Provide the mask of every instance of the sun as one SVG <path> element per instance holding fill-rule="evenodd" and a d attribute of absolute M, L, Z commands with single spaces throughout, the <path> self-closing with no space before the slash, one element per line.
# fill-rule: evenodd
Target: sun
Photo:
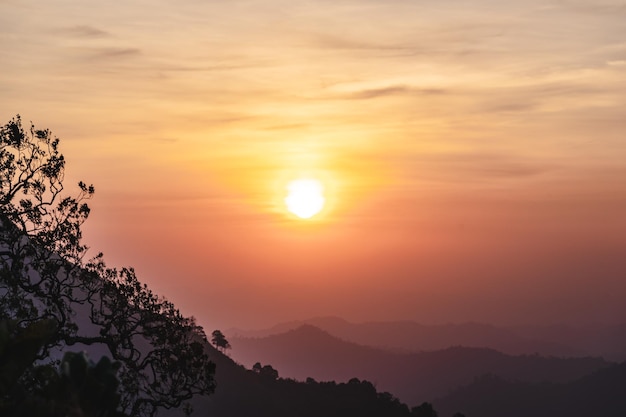
<path fill-rule="evenodd" d="M 300 218 L 304 219 L 308 219 L 320 212 L 323 208 L 326 200 L 323 194 L 324 188 L 319 180 L 311 179 L 298 179 L 290 182 L 287 186 L 288 194 L 285 201 L 288 211 Z"/>

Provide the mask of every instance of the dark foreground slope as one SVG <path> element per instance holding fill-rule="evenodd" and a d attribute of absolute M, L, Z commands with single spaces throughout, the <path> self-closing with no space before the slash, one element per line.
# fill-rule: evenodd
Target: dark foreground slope
<path fill-rule="evenodd" d="M 557 417 L 561 416 L 574 417 L 626 417 L 626 362 L 593 373 L 576 381 L 563 384 L 533 384 L 518 382 L 511 382 L 495 376 L 485 376 L 439 400 L 435 401 L 435 407 L 441 416 L 451 415 L 458 410 L 462 410 L 469 417 Z"/>
<path fill-rule="evenodd" d="M 354 379 L 346 383 L 306 381 L 301 382 L 264 375 L 244 368 L 211 347 L 207 346 L 210 358 L 217 366 L 216 376 L 217 386 L 215 393 L 208 397 L 195 399 L 194 406 L 196 416 L 229 417 L 344 417 L 348 416 L 373 417 L 401 417 L 410 416 L 409 408 L 387 393 L 378 393 L 371 383 Z"/>
<path fill-rule="evenodd" d="M 311 377 L 321 380 L 346 381 L 354 376 L 374 382 L 378 388 L 392 393 L 412 406 L 447 394 L 454 389 L 469 384 L 476 378 L 486 374 L 494 374 L 507 379 L 529 382 L 566 382 L 575 380 L 610 364 L 600 358 L 572 358 L 564 359 L 534 355 L 520 356 L 506 355 L 490 349 L 455 347 L 437 351 L 407 354 L 396 354 L 343 341 L 313 326 L 307 325 L 279 335 L 256 339 L 231 339 L 233 357 L 248 366 L 257 361 L 271 364 L 284 375 L 302 380 Z"/>

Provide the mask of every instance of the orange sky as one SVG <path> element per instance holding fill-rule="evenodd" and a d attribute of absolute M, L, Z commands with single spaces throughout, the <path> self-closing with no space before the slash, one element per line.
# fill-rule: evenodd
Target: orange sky
<path fill-rule="evenodd" d="M 111 266 L 134 266 L 142 279 L 208 327 L 253 327 L 318 315 L 338 315 L 354 321 L 408 319 L 428 323 L 476 321 L 499 323 L 618 321 L 626 316 L 626 6 L 623 1 L 603 0 L 501 2 L 493 0 L 427 1 L 173 1 L 158 0 L 125 2 L 0 0 L 0 115 L 3 124 L 16 114 L 59 135 L 68 163 L 68 182 L 83 179 L 96 185 L 92 216 L 85 226 L 85 239 L 95 252 L 103 251 Z M 305 175 L 323 181 L 328 205 L 320 215 L 304 222 L 287 213 L 283 202 L 288 181 Z"/>

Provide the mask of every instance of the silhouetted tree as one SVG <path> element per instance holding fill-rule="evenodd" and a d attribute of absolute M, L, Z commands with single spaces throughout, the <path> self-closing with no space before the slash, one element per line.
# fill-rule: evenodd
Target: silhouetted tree
<path fill-rule="evenodd" d="M 260 375 L 266 378 L 275 380 L 279 378 L 279 374 L 278 371 L 268 364 L 263 366 L 260 372 Z"/>
<path fill-rule="evenodd" d="M 438 417 L 438 415 L 431 404 L 427 402 L 423 402 L 420 406 L 413 407 L 411 410 L 411 416 L 420 417 Z"/>
<path fill-rule="evenodd" d="M 262 366 L 260 362 L 256 362 L 253 366 L 252 369 L 255 373 L 259 374 L 261 377 L 273 380 L 275 380 L 279 378 L 279 374 L 277 370 L 275 369 L 270 365 L 266 365 Z"/>
<path fill-rule="evenodd" d="M 214 330 L 212 333 L 212 337 L 211 341 L 213 345 L 217 347 L 219 351 L 225 352 L 226 349 L 230 349 L 232 347 L 231 346 L 224 335 L 220 330 Z"/>
<path fill-rule="evenodd" d="M 64 350 L 69 346 L 102 345 L 119 365 L 120 393 L 120 409 L 133 416 L 154 415 L 159 407 L 170 408 L 179 406 L 196 394 L 208 394 L 214 391 L 214 366 L 204 352 L 205 334 L 192 318 L 185 318 L 170 302 L 158 297 L 138 281 L 132 269 L 117 270 L 106 267 L 101 253 L 90 261 L 83 261 L 88 248 L 81 242 L 81 227 L 91 211 L 85 201 L 94 194 L 94 188 L 82 182 L 78 183 L 78 196 L 62 197 L 65 161 L 58 148 L 59 140 L 51 135 L 50 130 L 24 129 L 18 115 L 0 129 L 0 320 L 13 320 L 18 333 L 38 323 L 47 323 L 50 330 L 34 354 L 43 366 L 51 361 L 50 352 Z M 89 323 L 78 326 L 75 317 L 89 317 Z M 26 373 L 35 369 L 32 363 L 26 365 Z M 28 378 L 20 378 L 17 383 L 28 384 Z"/>

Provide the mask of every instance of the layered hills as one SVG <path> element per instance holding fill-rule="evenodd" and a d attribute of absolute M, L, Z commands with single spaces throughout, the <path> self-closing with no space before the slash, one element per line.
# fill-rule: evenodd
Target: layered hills
<path fill-rule="evenodd" d="M 626 360 L 626 324 L 616 324 L 612 325 L 592 324 L 574 326 L 566 325 L 497 326 L 478 323 L 427 325 L 409 321 L 399 321 L 352 323 L 337 317 L 319 317 L 300 321 L 285 322 L 267 329 L 255 330 L 230 329 L 225 332 L 230 337 L 264 337 L 287 332 L 306 324 L 317 327 L 336 337 L 362 345 L 394 351 L 427 351 L 444 349 L 452 346 L 485 347 L 512 355 L 532 354 L 536 353 L 547 356 L 573 357 L 588 356 L 601 356 L 608 360 L 621 361 Z"/>
<path fill-rule="evenodd" d="M 354 377 L 372 381 L 378 389 L 390 392 L 409 404 L 417 404 L 423 401 L 442 397 L 486 374 L 492 374 L 508 380 L 535 383 L 543 382 L 562 383 L 573 381 L 600 369 L 609 367 L 611 363 L 601 358 L 586 357 L 578 358 L 561 358 L 536 355 L 508 355 L 489 348 L 478 348 L 457 346 L 439 350 L 409 353 L 395 353 L 342 340 L 312 325 L 303 325 L 293 330 L 261 338 L 231 338 L 232 358 L 249 367 L 258 362 L 271 364 L 284 376 L 301 380 L 305 379 L 346 381 Z"/>

